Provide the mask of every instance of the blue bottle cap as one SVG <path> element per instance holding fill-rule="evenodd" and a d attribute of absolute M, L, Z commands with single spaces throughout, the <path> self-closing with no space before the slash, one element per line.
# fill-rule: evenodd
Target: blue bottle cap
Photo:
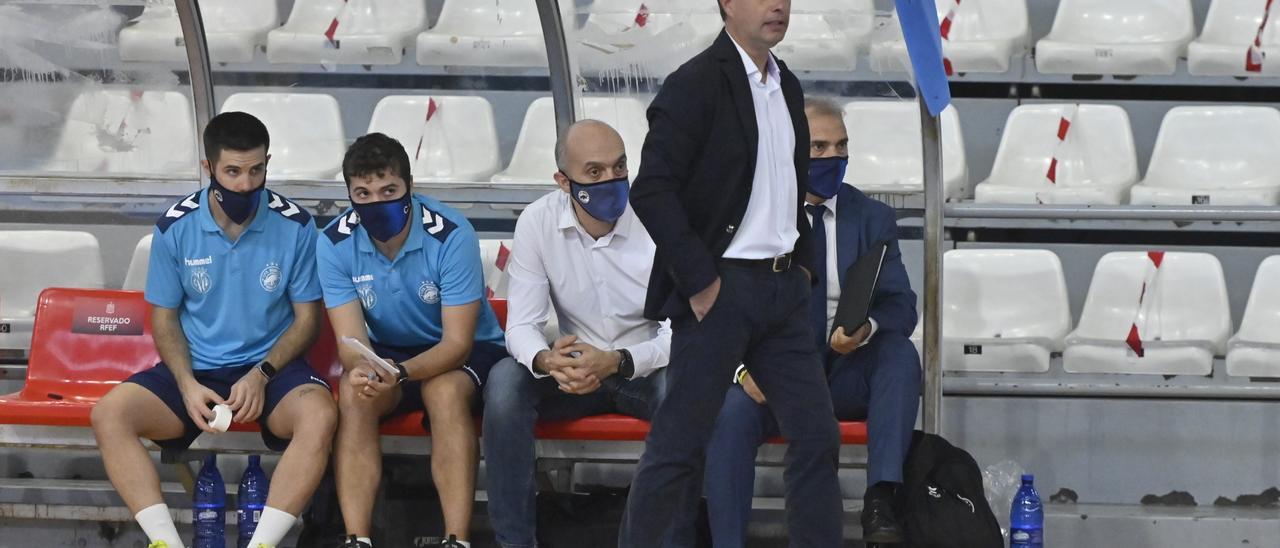
<path fill-rule="evenodd" d="M 1023 483 L 1033 483 L 1034 479 L 1034 475 L 1032 474 L 1023 474 L 1021 478 Z"/>

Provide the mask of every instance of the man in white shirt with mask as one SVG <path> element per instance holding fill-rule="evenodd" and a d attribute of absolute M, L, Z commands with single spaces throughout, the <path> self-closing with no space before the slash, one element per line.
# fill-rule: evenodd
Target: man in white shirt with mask
<path fill-rule="evenodd" d="M 511 358 L 495 364 L 485 387 L 484 438 L 489 516 L 499 544 L 505 548 L 536 547 L 534 428 L 536 420 L 562 420 L 609 413 L 621 413 L 648 420 L 665 392 L 663 368 L 668 364 L 671 332 L 667 324 L 643 318 L 644 304 L 655 245 L 628 205 L 628 168 L 623 140 L 613 128 L 600 121 L 584 120 L 571 125 L 556 143 L 557 190 L 532 203 L 518 219 L 507 271 L 510 277 L 506 337 Z M 542 330 L 553 313 L 557 315 L 561 336 L 549 346 Z"/>

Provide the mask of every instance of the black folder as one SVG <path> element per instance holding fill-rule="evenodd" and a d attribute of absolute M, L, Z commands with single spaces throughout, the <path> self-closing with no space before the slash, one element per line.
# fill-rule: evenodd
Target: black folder
<path fill-rule="evenodd" d="M 841 294 L 832 328 L 833 334 L 837 327 L 843 327 L 846 335 L 851 335 L 868 321 L 870 309 L 888 245 L 885 241 L 874 245 L 847 269 L 841 289 Z"/>

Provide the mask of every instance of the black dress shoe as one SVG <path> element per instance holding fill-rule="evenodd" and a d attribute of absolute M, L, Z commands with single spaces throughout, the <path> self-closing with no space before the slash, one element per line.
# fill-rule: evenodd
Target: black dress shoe
<path fill-rule="evenodd" d="M 864 505 L 861 515 L 861 523 L 863 530 L 863 539 L 864 543 L 895 544 L 904 542 L 903 531 L 894 514 L 891 496 L 883 496 L 869 495 L 864 500 Z"/>

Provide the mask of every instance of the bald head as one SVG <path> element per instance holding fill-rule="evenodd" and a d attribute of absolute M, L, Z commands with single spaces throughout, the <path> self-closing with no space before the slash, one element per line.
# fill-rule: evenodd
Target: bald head
<path fill-rule="evenodd" d="M 586 184 L 615 178 L 627 175 L 625 148 L 621 137 L 611 126 L 598 120 L 586 119 L 574 123 L 565 130 L 557 141 L 555 152 L 557 168 L 564 174 L 575 181 Z"/>

